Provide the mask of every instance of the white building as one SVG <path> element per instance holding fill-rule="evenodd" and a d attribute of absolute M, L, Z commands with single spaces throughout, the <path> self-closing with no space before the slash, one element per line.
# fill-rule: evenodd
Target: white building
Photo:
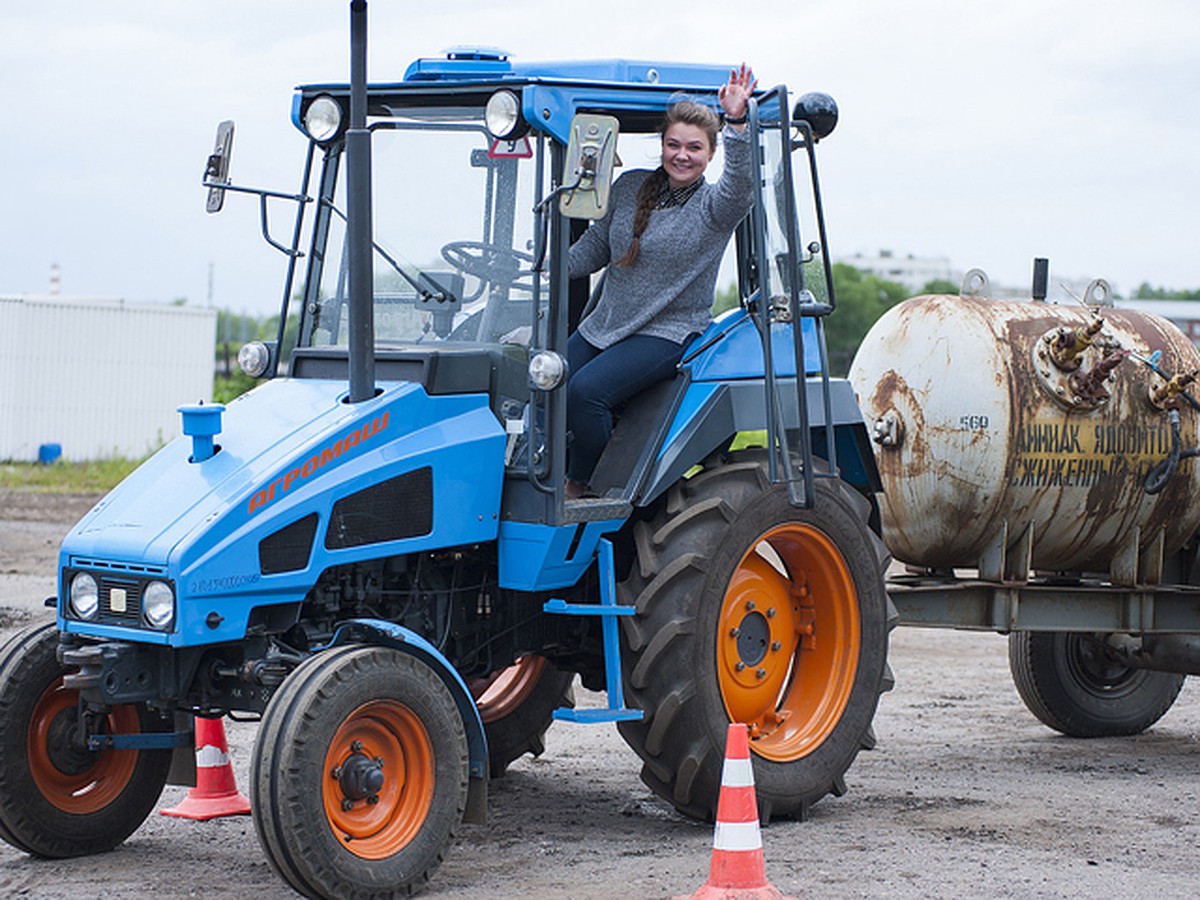
<path fill-rule="evenodd" d="M 836 257 L 834 261 L 851 265 L 867 274 L 903 285 L 914 293 L 921 291 L 925 285 L 934 280 L 945 280 L 960 286 L 965 270 L 954 267 L 948 257 L 919 257 L 912 254 L 898 255 L 889 250 L 880 250 L 877 255 L 871 256 L 860 254 Z"/>
<path fill-rule="evenodd" d="M 36 461 L 41 445 L 60 444 L 63 458 L 76 461 L 114 456 L 138 457 L 180 434 L 178 406 L 211 398 L 217 314 L 216 310 L 66 297 L 65 296 L 0 296 L 0 460 Z"/>

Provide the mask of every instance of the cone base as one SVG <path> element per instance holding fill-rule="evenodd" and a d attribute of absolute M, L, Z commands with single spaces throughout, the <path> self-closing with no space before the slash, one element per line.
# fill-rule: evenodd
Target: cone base
<path fill-rule="evenodd" d="M 671 900 L 797 900 L 785 895 L 768 883 L 758 887 L 747 888 L 719 887 L 707 883 L 692 894 L 674 897 Z"/>
<path fill-rule="evenodd" d="M 251 811 L 248 799 L 241 793 L 236 791 L 232 794 L 214 797 L 194 797 L 189 794 L 177 807 L 159 810 L 161 815 L 203 821 L 226 816 L 249 815 Z"/>

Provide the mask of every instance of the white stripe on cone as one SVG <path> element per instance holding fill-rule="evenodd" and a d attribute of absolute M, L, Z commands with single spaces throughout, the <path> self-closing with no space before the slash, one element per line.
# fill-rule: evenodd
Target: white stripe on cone
<path fill-rule="evenodd" d="M 730 851 L 750 851 L 762 849 L 761 834 L 757 821 L 747 822 L 728 822 L 718 821 L 715 826 L 713 846 L 715 850 Z"/>
<path fill-rule="evenodd" d="M 753 768 L 750 759 L 735 759 L 727 758 L 724 762 L 722 773 L 722 787 L 754 787 Z"/>
<path fill-rule="evenodd" d="M 230 765 L 230 757 L 218 747 L 211 745 L 206 745 L 197 749 L 196 754 L 196 764 L 198 768 L 219 767 Z"/>

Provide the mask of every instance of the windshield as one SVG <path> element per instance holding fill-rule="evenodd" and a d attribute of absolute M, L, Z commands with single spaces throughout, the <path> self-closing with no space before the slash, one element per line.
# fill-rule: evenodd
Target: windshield
<path fill-rule="evenodd" d="M 530 344 L 537 305 L 546 301 L 546 276 L 533 271 L 536 238 L 533 209 L 544 188 L 539 173 L 548 169 L 544 139 L 533 135 L 510 142 L 492 140 L 475 110 L 436 111 L 437 120 L 391 119 L 372 123 L 372 207 L 374 248 L 374 315 L 377 346 L 448 341 Z M 333 199 L 318 297 L 307 332 L 311 346 L 346 346 L 348 333 L 345 178 L 343 170 Z"/>

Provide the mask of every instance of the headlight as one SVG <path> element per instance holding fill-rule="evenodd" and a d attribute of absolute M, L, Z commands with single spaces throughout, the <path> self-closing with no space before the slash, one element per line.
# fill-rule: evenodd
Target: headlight
<path fill-rule="evenodd" d="M 342 119 L 342 111 L 340 105 L 328 95 L 323 95 L 314 99 L 304 114 L 304 126 L 306 131 L 314 141 L 321 142 L 328 140 L 336 135 L 341 125 Z"/>
<path fill-rule="evenodd" d="M 147 624 L 156 629 L 165 629 L 172 623 L 174 616 L 174 596 L 173 591 L 169 585 L 160 581 L 152 581 L 145 586 L 142 598 L 142 613 Z"/>
<path fill-rule="evenodd" d="M 91 619 L 95 617 L 99 609 L 99 597 L 98 584 L 94 577 L 86 573 L 77 573 L 72 580 L 70 587 L 70 607 L 74 614 L 81 619 Z"/>
<path fill-rule="evenodd" d="M 492 94 L 485 107 L 485 123 L 488 130 L 495 138 L 503 140 L 513 139 L 522 135 L 528 127 L 520 116 L 520 100 L 516 94 L 508 90 L 502 90 Z"/>
<path fill-rule="evenodd" d="M 548 391 L 560 386 L 567 377 L 567 365 L 565 359 L 558 354 L 550 351 L 541 351 L 534 355 L 530 361 L 528 371 L 530 383 L 539 391 Z"/>
<path fill-rule="evenodd" d="M 239 351 L 237 361 L 240 369 L 249 377 L 258 378 L 266 372 L 270 363 L 270 351 L 264 343 L 259 341 L 252 341 L 242 346 Z"/>

